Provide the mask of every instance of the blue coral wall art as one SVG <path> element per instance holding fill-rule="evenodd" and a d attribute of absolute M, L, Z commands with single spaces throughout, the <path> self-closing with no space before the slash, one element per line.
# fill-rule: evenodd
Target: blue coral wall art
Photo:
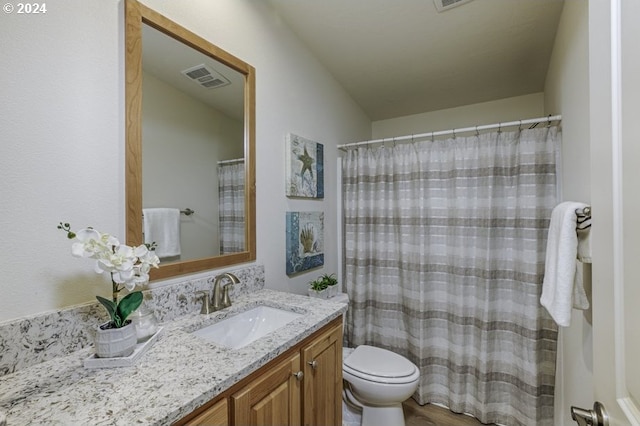
<path fill-rule="evenodd" d="M 290 197 L 311 198 L 324 198 L 324 177 L 323 154 L 323 144 L 292 134 L 288 134 L 286 140 L 286 195 Z"/>
<path fill-rule="evenodd" d="M 291 275 L 324 265 L 324 241 L 323 237 L 324 227 L 324 212 L 286 212 L 286 274 Z"/>

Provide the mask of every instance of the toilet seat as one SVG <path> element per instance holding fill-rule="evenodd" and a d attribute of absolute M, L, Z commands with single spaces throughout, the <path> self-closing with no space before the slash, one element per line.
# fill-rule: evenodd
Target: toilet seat
<path fill-rule="evenodd" d="M 359 378 L 373 382 L 392 384 L 403 384 L 410 383 L 418 379 L 419 375 L 419 370 L 412 362 L 401 356 L 385 349 L 364 345 L 360 345 L 343 362 L 343 371 Z"/>

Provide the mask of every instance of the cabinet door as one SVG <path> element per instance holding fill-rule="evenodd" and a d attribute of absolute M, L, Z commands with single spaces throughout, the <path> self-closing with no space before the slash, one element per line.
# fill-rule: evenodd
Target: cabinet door
<path fill-rule="evenodd" d="M 327 425 L 342 425 L 342 323 L 322 335 L 302 350 L 304 369 L 304 385 L 303 412 L 304 424 L 308 426 Z"/>
<path fill-rule="evenodd" d="M 295 354 L 289 359 L 279 363 L 238 392 L 232 396 L 234 420 L 234 425 L 271 426 L 292 426 L 301 424 L 300 400 L 301 396 L 301 385 L 295 374 L 300 371 L 300 354 Z"/>
<path fill-rule="evenodd" d="M 228 417 L 228 404 L 226 399 L 223 399 L 192 420 L 187 423 L 187 425 L 192 426 L 202 425 L 203 426 L 229 426 Z"/>

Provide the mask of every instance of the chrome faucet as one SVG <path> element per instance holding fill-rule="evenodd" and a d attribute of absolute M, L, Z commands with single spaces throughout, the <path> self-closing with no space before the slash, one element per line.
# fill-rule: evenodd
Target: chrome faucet
<path fill-rule="evenodd" d="M 233 273 L 225 272 L 215 278 L 214 284 L 213 295 L 213 302 L 212 311 L 217 311 L 232 305 L 229 295 L 229 287 L 240 282 L 240 281 Z M 221 281 L 225 278 L 230 279 L 230 282 L 221 287 Z M 221 297 L 221 292 L 223 293 Z"/>

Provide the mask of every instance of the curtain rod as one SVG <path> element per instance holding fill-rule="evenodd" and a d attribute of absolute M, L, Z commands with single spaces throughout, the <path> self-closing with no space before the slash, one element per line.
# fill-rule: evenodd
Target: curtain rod
<path fill-rule="evenodd" d="M 482 130 L 499 129 L 506 127 L 519 126 L 531 124 L 536 124 L 546 122 L 549 124 L 553 121 L 561 121 L 562 116 L 558 115 L 537 118 L 520 120 L 508 122 L 474 126 L 456 129 L 445 130 L 426 133 L 384 138 L 364 141 L 344 144 L 336 146 L 339 149 L 343 149 L 353 147 L 378 143 L 393 142 L 440 136 L 452 134 L 455 138 L 455 134 L 470 132 L 478 132 Z"/>

